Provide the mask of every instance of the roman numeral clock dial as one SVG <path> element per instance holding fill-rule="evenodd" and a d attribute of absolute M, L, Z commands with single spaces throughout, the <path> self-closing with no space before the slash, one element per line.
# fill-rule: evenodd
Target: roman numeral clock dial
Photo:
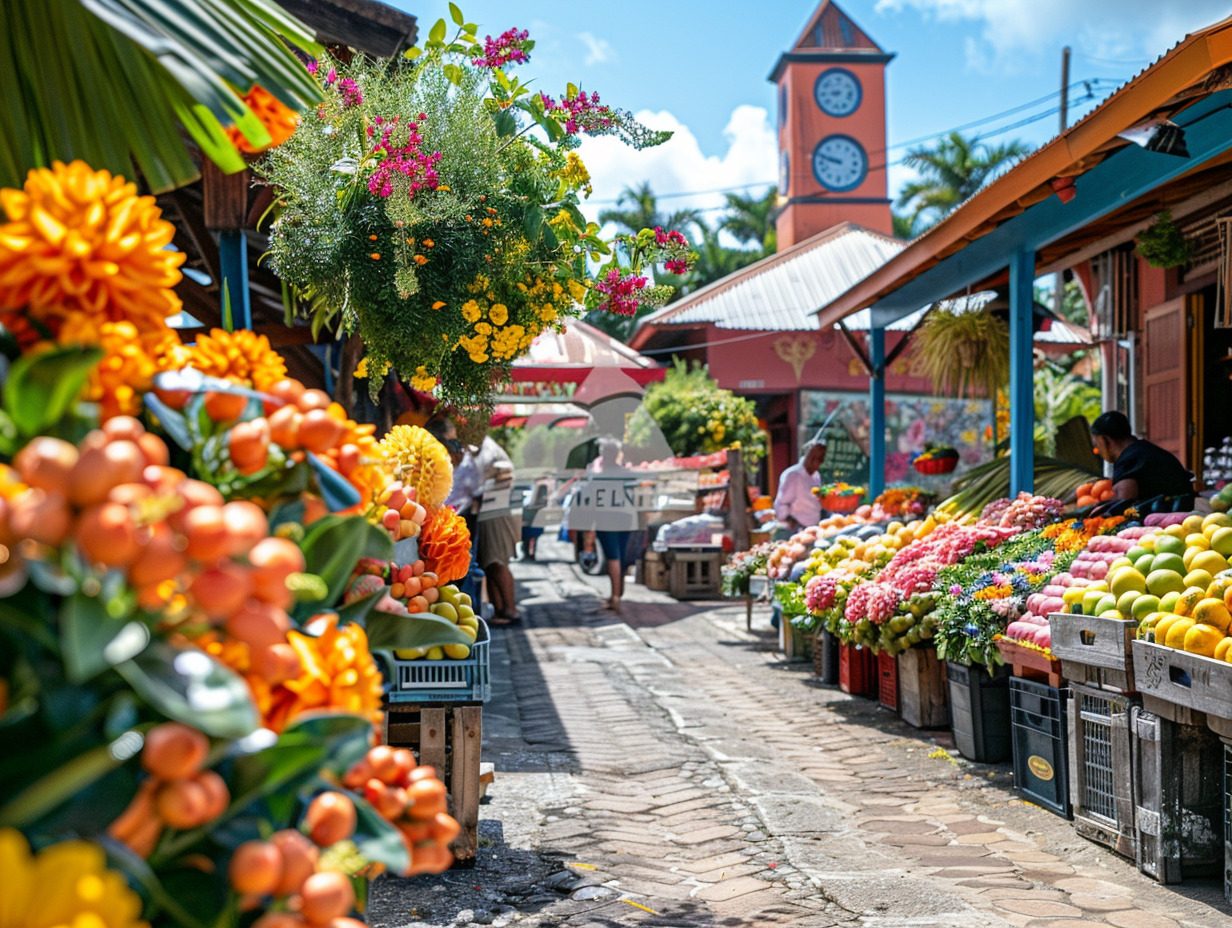
<path fill-rule="evenodd" d="M 816 181 L 832 192 L 844 192 L 853 190 L 862 184 L 868 172 L 868 159 L 864 148 L 854 139 L 845 135 L 831 135 L 819 142 L 813 152 L 813 170 Z"/>

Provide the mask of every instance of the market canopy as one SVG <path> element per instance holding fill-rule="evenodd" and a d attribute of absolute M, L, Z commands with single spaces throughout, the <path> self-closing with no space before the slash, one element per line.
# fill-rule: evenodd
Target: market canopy
<path fill-rule="evenodd" d="M 525 402 L 568 402 L 573 399 L 579 386 L 593 374 L 613 375 L 610 379 L 622 381 L 630 380 L 639 388 L 663 379 L 667 370 L 657 362 L 644 356 L 596 328 L 580 320 L 571 320 L 562 331 L 545 331 L 534 340 L 526 354 L 514 362 L 510 379 L 497 398 Z"/>

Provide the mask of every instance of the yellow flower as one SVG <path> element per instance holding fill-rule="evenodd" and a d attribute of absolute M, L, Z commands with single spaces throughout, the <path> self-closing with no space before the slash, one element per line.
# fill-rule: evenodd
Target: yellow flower
<path fill-rule="evenodd" d="M 567 284 L 570 295 L 575 302 L 583 302 L 586 295 L 586 286 L 575 280 L 569 280 Z"/>
<path fill-rule="evenodd" d="M 488 323 L 484 322 L 480 322 L 475 325 L 475 331 L 481 335 L 490 335 L 493 330 L 492 326 Z"/>
<path fill-rule="evenodd" d="M 421 365 L 416 370 L 411 379 L 412 388 L 420 392 L 428 393 L 435 389 L 437 383 L 437 379 L 435 375 L 429 374 L 425 366 Z"/>
<path fill-rule="evenodd" d="M 367 355 L 361 359 L 356 368 L 354 376 L 358 378 L 367 378 L 370 374 Z M 382 363 L 382 369 L 379 376 L 383 378 L 388 373 L 391 368 L 391 364 L 388 360 Z"/>
<path fill-rule="evenodd" d="M 468 300 L 461 308 L 461 313 L 465 321 L 472 324 L 477 322 L 481 317 L 481 311 L 476 300 Z"/>
<path fill-rule="evenodd" d="M 192 366 L 206 375 L 234 380 L 264 391 L 287 377 L 287 370 L 283 358 L 271 348 L 268 337 L 246 330 L 227 332 L 221 329 L 214 329 L 207 335 L 198 336 L 196 344 L 190 347 Z"/>
<path fill-rule="evenodd" d="M 142 906 L 140 897 L 132 891 L 121 873 L 107 869 L 105 854 L 99 846 L 76 840 L 58 842 L 33 855 L 25 837 L 14 828 L 0 829 L 0 872 L 4 877 L 3 896 L 0 900 L 0 928 L 147 928 L 140 918 Z"/>
<path fill-rule="evenodd" d="M 453 470 L 448 451 L 432 434 L 417 426 L 396 425 L 380 443 L 382 453 L 392 466 L 396 477 L 417 490 L 419 502 L 431 511 L 444 503 L 452 485 Z M 417 377 L 421 371 L 427 376 L 426 368 L 420 367 L 416 372 Z"/>
<path fill-rule="evenodd" d="M 176 227 L 162 218 L 153 196 L 138 197 L 136 185 L 106 171 L 95 172 L 81 160 L 67 165 L 57 161 L 50 167 L 30 170 L 22 190 L 0 188 L 0 208 L 10 220 L 0 225 L 0 310 L 20 310 L 31 319 L 48 324 L 77 309 L 101 321 L 131 321 L 141 333 L 167 329 L 165 319 L 181 310 L 181 302 L 171 288 L 180 282 L 184 253 L 168 249 Z M 25 343 L 33 340 L 26 320 L 6 315 L 5 324 Z"/>
<path fill-rule="evenodd" d="M 508 320 L 509 315 L 507 305 L 500 303 L 496 303 L 490 307 L 488 315 L 491 322 L 498 326 L 504 325 Z"/>

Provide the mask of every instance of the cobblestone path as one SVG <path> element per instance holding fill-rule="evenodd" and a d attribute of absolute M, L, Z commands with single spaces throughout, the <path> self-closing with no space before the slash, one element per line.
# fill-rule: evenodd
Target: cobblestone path
<path fill-rule="evenodd" d="M 383 879 L 373 890 L 371 920 L 374 926 L 477 924 L 544 926 L 869 926 L 873 928 L 1176 928 L 1232 925 L 1217 883 L 1164 888 L 1137 873 L 1132 864 L 1077 836 L 1066 821 L 1016 798 L 1004 767 L 970 765 L 937 748 L 939 738 L 909 728 L 871 702 L 812 685 L 803 664 L 785 664 L 772 649 L 768 626 L 745 631 L 744 607 L 681 603 L 633 586 L 622 617 L 599 612 L 599 589 L 563 561 L 516 565 L 526 626 L 494 633 L 494 700 L 485 708 L 484 759 L 496 763 L 497 779 L 481 812 L 481 848 L 476 868 L 410 880 Z"/>

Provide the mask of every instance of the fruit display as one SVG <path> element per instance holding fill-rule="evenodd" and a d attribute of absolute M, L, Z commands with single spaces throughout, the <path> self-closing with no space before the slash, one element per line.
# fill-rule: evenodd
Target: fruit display
<path fill-rule="evenodd" d="M 1111 480 L 1105 478 L 1093 482 L 1083 483 L 1076 488 L 1076 507 L 1081 509 L 1093 506 L 1099 503 L 1108 501 L 1114 498 Z"/>
<path fill-rule="evenodd" d="M 393 649 L 394 656 L 403 660 L 464 660 L 470 657 L 471 649 L 479 633 L 479 621 L 470 596 L 451 584 L 441 584 L 436 574 L 427 570 L 422 558 L 407 566 L 364 558 L 358 563 L 344 600 L 349 604 L 377 597 L 372 609 L 388 614 L 416 618 L 428 616 L 447 621 L 458 628 L 469 641 Z"/>
<path fill-rule="evenodd" d="M 922 452 L 912 459 L 912 465 L 919 473 L 927 475 L 936 475 L 952 473 L 956 469 L 960 459 L 958 451 L 951 447 L 934 447 L 930 445 Z"/>

